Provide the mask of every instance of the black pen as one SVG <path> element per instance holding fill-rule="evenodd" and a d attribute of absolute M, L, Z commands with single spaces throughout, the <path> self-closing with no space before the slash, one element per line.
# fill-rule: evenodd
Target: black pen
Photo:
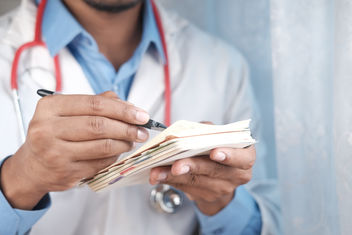
<path fill-rule="evenodd" d="M 145 124 L 143 125 L 138 125 L 136 126 L 143 127 L 149 129 L 158 131 L 162 131 L 166 129 L 167 127 L 163 124 L 158 122 L 151 119 Z M 39 89 L 38 91 L 37 89 L 37 94 L 42 97 L 44 97 L 49 95 L 53 95 L 57 94 L 55 92 L 44 89 Z"/>

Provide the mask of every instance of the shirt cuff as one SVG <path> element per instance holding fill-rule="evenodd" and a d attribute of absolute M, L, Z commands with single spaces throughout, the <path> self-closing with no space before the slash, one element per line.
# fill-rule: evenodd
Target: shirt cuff
<path fill-rule="evenodd" d="M 246 229 L 248 232 L 247 226 L 254 226 L 249 230 L 254 231 L 258 231 L 260 234 L 261 226 L 261 221 L 260 212 L 257 204 L 253 197 L 251 196 L 243 186 L 239 186 L 236 190 L 235 196 L 229 204 L 219 212 L 213 216 L 209 216 L 205 215 L 196 207 L 195 211 L 199 221 L 201 230 L 201 234 L 242 234 Z M 250 221 L 254 218 L 254 221 Z"/>
<path fill-rule="evenodd" d="M 34 209 L 30 211 L 17 209 L 12 208 L 12 207 L 7 200 L 0 189 L 0 234 L 10 234 L 8 235 L 17 234 L 24 234 L 29 231 L 34 224 L 44 215 L 49 208 L 51 204 L 51 200 L 49 194 L 45 195 L 41 200 L 34 208 Z M 1 167 L 4 160 L 0 162 L 0 174 L 1 172 Z"/>

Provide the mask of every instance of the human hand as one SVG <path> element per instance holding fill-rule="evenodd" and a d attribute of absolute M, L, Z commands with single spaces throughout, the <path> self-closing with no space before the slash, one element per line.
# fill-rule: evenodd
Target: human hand
<path fill-rule="evenodd" d="M 224 148 L 219 148 L 212 150 L 209 156 L 205 156 L 182 159 L 177 161 L 171 166 L 153 168 L 150 174 L 150 184 L 156 184 L 160 183 L 170 185 L 184 192 L 188 196 L 190 200 L 194 200 L 200 211 L 207 215 L 213 215 L 217 213 L 227 205 L 232 199 L 237 187 L 250 181 L 252 174 L 252 168 L 255 162 L 256 155 L 254 146 L 242 149 Z"/>
<path fill-rule="evenodd" d="M 134 124 L 145 124 L 149 119 L 149 115 L 144 111 L 128 103 L 121 100 L 112 92 L 107 92 L 101 95 L 56 95 L 44 97 L 38 102 L 34 116 L 29 125 L 26 141 L 15 154 L 4 162 L 1 171 L 1 182 L 2 190 L 11 205 L 16 208 L 31 210 L 46 193 L 54 191 L 63 191 L 74 187 L 81 179 L 91 177 L 100 170 L 115 162 L 119 154 L 129 151 L 133 146 L 133 142 L 145 142 L 148 138 L 148 132 L 143 128 L 138 127 Z"/>

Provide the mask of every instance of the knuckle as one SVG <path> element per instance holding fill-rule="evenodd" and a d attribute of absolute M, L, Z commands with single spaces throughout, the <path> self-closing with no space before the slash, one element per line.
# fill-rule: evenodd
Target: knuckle
<path fill-rule="evenodd" d="M 47 103 L 47 99 L 44 99 L 47 97 L 42 97 L 44 98 L 39 99 L 37 103 L 36 109 L 39 110 L 43 108 L 44 108 L 45 104 Z"/>
<path fill-rule="evenodd" d="M 255 159 L 252 159 L 249 161 L 245 164 L 244 164 L 243 168 L 244 170 L 248 170 L 252 168 L 253 167 L 255 163 Z"/>
<path fill-rule="evenodd" d="M 116 93 L 112 91 L 109 91 L 105 92 L 106 96 L 111 97 L 117 98 L 118 97 Z"/>
<path fill-rule="evenodd" d="M 94 117 L 89 117 L 89 126 L 91 131 L 96 135 L 101 135 L 105 132 L 106 122 L 105 118 L 101 117 L 96 117 L 92 116 Z"/>
<path fill-rule="evenodd" d="M 121 112 L 123 116 L 124 117 L 130 119 L 132 119 L 133 118 L 130 111 L 130 107 L 128 105 L 124 105 L 122 106 L 122 110 Z"/>
<path fill-rule="evenodd" d="M 248 160 L 247 162 L 243 164 L 242 168 L 245 170 L 249 170 L 250 169 L 254 166 L 256 160 L 256 156 L 255 154 L 251 154 L 248 156 Z"/>
<path fill-rule="evenodd" d="M 37 142 L 41 142 L 41 141 L 46 139 L 47 131 L 46 133 L 45 128 L 41 127 L 43 126 L 38 124 L 40 123 L 35 122 L 31 122 L 30 127 L 29 125 L 28 133 L 32 141 Z"/>
<path fill-rule="evenodd" d="M 103 109 L 103 105 L 102 98 L 99 96 L 89 96 L 88 101 L 90 110 L 94 113 L 99 112 Z"/>
<path fill-rule="evenodd" d="M 27 139 L 31 147 L 33 152 L 37 154 L 43 155 L 50 147 L 51 146 L 50 141 L 52 140 L 52 136 L 48 136 L 48 132 L 45 130 L 45 126 L 37 124 L 32 123 L 29 128 L 28 130 Z"/>
<path fill-rule="evenodd" d="M 190 185 L 192 185 L 193 186 L 198 184 L 199 182 L 199 176 L 194 174 L 190 174 Z"/>
<path fill-rule="evenodd" d="M 225 170 L 225 165 L 224 165 L 217 163 L 216 162 L 214 171 L 212 171 L 212 175 L 211 175 L 212 177 L 216 177 L 220 174 Z"/>
<path fill-rule="evenodd" d="M 137 135 L 138 129 L 136 126 L 128 125 L 125 130 L 125 135 L 128 139 L 133 140 L 137 139 Z"/>
<path fill-rule="evenodd" d="M 242 184 L 246 184 L 247 183 L 251 180 L 252 176 L 252 173 L 250 172 L 245 172 L 243 173 L 242 173 L 240 177 L 240 181 Z"/>
<path fill-rule="evenodd" d="M 202 165 L 201 162 L 194 161 L 194 160 L 190 158 L 191 159 L 186 159 L 184 163 L 186 165 L 191 166 L 191 172 L 194 171 L 192 172 L 196 172 L 198 173 L 203 172 L 208 175 L 210 175 L 212 172 L 210 168 L 206 167 L 206 165 Z"/>
<path fill-rule="evenodd" d="M 112 153 L 113 147 L 113 140 L 111 139 L 105 139 L 103 143 L 102 150 L 104 155 L 110 155 Z"/>
<path fill-rule="evenodd" d="M 50 103 L 52 97 L 51 96 L 48 96 L 44 97 L 38 100 L 37 104 L 37 108 L 40 109 L 45 107 L 49 104 L 47 103 Z"/>
<path fill-rule="evenodd" d="M 222 187 L 220 191 L 220 195 L 218 196 L 228 195 L 233 193 L 234 191 L 234 187 L 229 185 L 228 186 Z"/>

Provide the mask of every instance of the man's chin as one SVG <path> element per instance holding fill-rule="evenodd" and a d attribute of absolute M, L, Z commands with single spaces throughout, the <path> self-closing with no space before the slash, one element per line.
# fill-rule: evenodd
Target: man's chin
<path fill-rule="evenodd" d="M 91 7 L 99 11 L 101 11 L 109 13 L 119 13 L 125 11 L 134 7 L 140 3 L 145 1 L 143 0 L 135 0 L 125 1 L 117 0 L 113 1 L 93 0 L 82 0 Z"/>

